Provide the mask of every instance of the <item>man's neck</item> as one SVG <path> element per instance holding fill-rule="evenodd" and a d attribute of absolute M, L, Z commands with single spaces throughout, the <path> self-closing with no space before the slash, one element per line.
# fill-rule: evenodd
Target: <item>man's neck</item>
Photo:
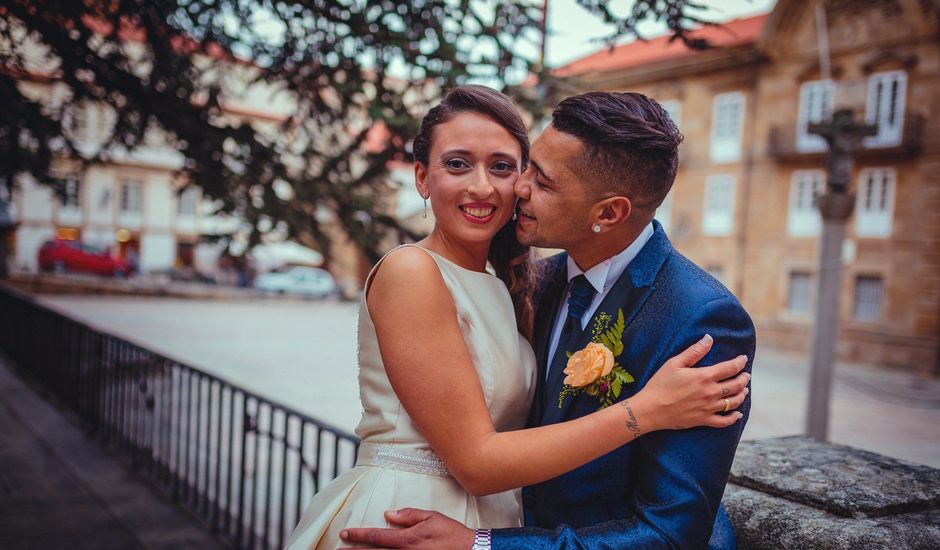
<path fill-rule="evenodd" d="M 638 238 L 647 224 L 636 227 L 630 227 L 627 231 L 617 232 L 612 232 L 602 236 L 595 236 L 587 241 L 571 248 L 566 251 L 581 270 L 586 272 L 593 267 L 625 250 Z"/>

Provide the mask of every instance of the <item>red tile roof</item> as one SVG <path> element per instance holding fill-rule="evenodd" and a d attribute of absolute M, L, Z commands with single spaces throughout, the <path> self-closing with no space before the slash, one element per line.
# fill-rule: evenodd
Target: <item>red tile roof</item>
<path fill-rule="evenodd" d="M 639 40 L 617 46 L 612 49 L 606 47 L 595 53 L 574 61 L 556 69 L 555 73 L 560 76 L 569 76 L 591 72 L 604 72 L 627 69 L 673 59 L 698 55 L 705 52 L 690 49 L 680 40 L 669 41 L 671 36 L 667 35 L 643 41 Z M 712 45 L 718 47 L 730 47 L 746 45 L 755 43 L 761 34 L 768 15 L 763 14 L 752 17 L 732 20 L 717 26 L 706 26 L 692 33 L 691 37 L 705 39 Z"/>

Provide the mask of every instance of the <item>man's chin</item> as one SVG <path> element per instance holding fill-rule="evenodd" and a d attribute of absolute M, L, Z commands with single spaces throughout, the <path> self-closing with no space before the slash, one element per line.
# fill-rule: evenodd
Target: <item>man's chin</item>
<path fill-rule="evenodd" d="M 556 248 L 550 244 L 547 243 L 535 233 L 520 233 L 517 229 L 517 241 L 524 246 L 540 248 Z"/>
<path fill-rule="evenodd" d="M 535 235 L 531 232 L 524 229 L 521 224 L 516 224 L 516 237 L 519 243 L 525 246 L 537 246 L 533 243 L 537 240 Z"/>

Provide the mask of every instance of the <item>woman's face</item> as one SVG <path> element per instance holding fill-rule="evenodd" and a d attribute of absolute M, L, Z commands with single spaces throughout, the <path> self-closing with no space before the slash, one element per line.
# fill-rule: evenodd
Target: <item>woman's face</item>
<path fill-rule="evenodd" d="M 436 229 L 445 232 L 448 237 L 467 244 L 488 243 L 500 228 L 509 221 L 515 204 L 514 185 L 520 173 L 521 145 L 506 129 L 487 116 L 472 112 L 464 112 L 457 115 L 447 122 L 438 125 L 433 129 L 428 165 L 415 163 L 417 190 L 424 196 L 430 196 L 436 223 Z"/>

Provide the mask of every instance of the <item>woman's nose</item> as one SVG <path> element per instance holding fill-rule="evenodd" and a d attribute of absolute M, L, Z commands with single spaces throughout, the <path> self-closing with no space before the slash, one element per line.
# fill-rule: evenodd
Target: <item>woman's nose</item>
<path fill-rule="evenodd" d="M 468 190 L 473 195 L 479 197 L 486 197 L 493 193 L 494 187 L 490 181 L 486 170 L 476 170 L 473 174 Z"/>

